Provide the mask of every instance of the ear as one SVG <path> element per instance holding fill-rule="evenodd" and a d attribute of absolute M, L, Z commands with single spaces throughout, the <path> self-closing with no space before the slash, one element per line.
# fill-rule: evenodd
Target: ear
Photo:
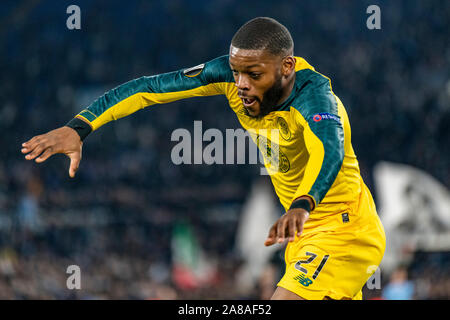
<path fill-rule="evenodd" d="M 291 55 L 284 58 L 283 57 L 282 65 L 282 69 L 281 71 L 283 76 L 287 77 L 295 71 L 296 60 L 294 56 Z"/>

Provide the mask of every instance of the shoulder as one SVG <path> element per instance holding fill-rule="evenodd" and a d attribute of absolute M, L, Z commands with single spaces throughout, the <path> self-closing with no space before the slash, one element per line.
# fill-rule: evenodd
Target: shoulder
<path fill-rule="evenodd" d="M 295 88 L 296 92 L 296 96 L 291 106 L 291 112 L 300 113 L 304 119 L 308 121 L 318 114 L 324 114 L 337 115 L 338 111 L 337 100 L 332 90 L 331 83 L 329 78 L 311 69 L 303 69 L 296 72 L 296 83 Z"/>
<path fill-rule="evenodd" d="M 209 61 L 204 64 L 203 75 L 208 82 L 234 82 L 234 78 L 229 65 L 229 60 L 228 55 L 224 55 Z"/>

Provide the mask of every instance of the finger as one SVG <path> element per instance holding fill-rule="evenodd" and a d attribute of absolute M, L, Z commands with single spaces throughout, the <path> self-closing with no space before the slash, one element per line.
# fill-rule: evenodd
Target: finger
<path fill-rule="evenodd" d="M 265 241 L 265 245 L 268 246 L 272 245 L 276 242 L 276 238 L 277 226 L 278 222 L 276 222 L 271 228 L 269 232 L 268 236 Z"/>
<path fill-rule="evenodd" d="M 37 148 L 39 146 L 44 144 L 44 146 L 45 148 L 45 144 L 48 142 L 46 138 L 42 135 L 38 136 L 33 137 L 31 140 L 22 144 L 23 148 L 23 149 L 27 150 L 24 152 L 31 152 Z"/>
<path fill-rule="evenodd" d="M 75 175 L 75 174 L 78 169 L 81 158 L 80 153 L 76 153 L 71 156 L 70 157 L 70 158 L 69 176 L 74 179 Z"/>
<path fill-rule="evenodd" d="M 264 245 L 266 246 L 270 246 L 276 243 L 275 238 L 267 238 L 265 241 Z"/>
<path fill-rule="evenodd" d="M 24 146 L 24 144 L 22 144 L 22 147 L 21 152 L 23 153 L 27 153 L 32 150 L 28 149 L 30 148 Z"/>
<path fill-rule="evenodd" d="M 55 154 L 52 147 L 48 147 L 35 161 L 38 163 L 44 162 L 45 161 L 51 156 L 54 154 Z"/>
<path fill-rule="evenodd" d="M 21 152 L 24 153 L 28 153 L 32 151 L 33 151 L 34 147 L 34 143 L 33 145 L 29 143 L 23 143 L 22 146 Z"/>
<path fill-rule="evenodd" d="M 28 160 L 31 160 L 35 158 L 41 154 L 44 150 L 46 146 L 42 144 L 39 144 L 28 154 L 24 157 Z"/>
<path fill-rule="evenodd" d="M 303 226 L 304 222 L 301 219 L 297 219 L 296 221 L 297 231 L 297 236 L 300 237 L 303 231 Z"/>
<path fill-rule="evenodd" d="M 277 232 L 278 234 L 278 243 L 282 243 L 284 241 L 285 237 L 285 233 L 287 225 L 287 220 L 285 215 L 278 224 Z"/>
<path fill-rule="evenodd" d="M 29 140 L 23 143 L 22 142 L 22 147 L 26 147 L 27 148 L 32 149 L 38 141 L 42 136 L 40 135 L 36 136 L 35 136 Z"/>
<path fill-rule="evenodd" d="M 289 218 L 291 219 L 288 219 L 288 228 L 289 238 L 289 242 L 291 242 L 295 240 L 295 234 L 296 224 L 296 220 L 297 220 L 295 215 L 294 215 Z"/>

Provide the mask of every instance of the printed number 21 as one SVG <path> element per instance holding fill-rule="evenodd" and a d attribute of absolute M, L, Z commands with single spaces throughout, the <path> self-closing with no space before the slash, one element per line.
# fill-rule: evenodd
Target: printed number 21
<path fill-rule="evenodd" d="M 317 256 L 318 255 L 310 252 L 306 252 L 306 255 L 310 257 L 306 260 L 301 260 L 296 262 L 295 267 L 296 269 L 306 274 L 307 274 L 308 270 L 301 266 L 303 264 L 308 264 L 312 262 Z M 312 277 L 313 280 L 316 279 L 319 274 L 327 261 L 329 257 L 329 255 L 325 255 L 317 268 L 314 273 Z"/>

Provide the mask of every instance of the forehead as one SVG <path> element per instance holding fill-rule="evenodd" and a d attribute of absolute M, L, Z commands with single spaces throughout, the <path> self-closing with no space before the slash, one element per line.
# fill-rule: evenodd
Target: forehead
<path fill-rule="evenodd" d="M 266 50 L 261 49 L 259 50 L 247 49 L 243 49 L 237 48 L 231 45 L 229 55 L 229 61 L 231 65 L 236 66 L 240 66 L 249 68 L 250 67 L 264 66 L 271 65 L 275 64 L 279 62 L 279 58 L 271 54 Z"/>

